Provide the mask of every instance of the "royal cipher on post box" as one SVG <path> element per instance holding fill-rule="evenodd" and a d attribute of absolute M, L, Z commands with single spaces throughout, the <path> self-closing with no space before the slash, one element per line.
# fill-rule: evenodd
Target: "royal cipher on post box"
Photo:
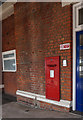
<path fill-rule="evenodd" d="M 60 77 L 59 79 L 60 74 L 59 65 L 59 56 L 55 56 L 57 57 L 46 57 L 45 60 L 45 72 L 46 86 L 46 98 L 49 99 L 53 100 L 60 101 L 60 79 L 59 81 Z"/>

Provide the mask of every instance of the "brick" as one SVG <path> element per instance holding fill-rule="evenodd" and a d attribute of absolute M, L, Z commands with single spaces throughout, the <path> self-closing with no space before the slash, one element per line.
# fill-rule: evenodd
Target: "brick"
<path fill-rule="evenodd" d="M 16 48 L 17 52 L 17 70 L 16 74 L 17 84 L 17 89 L 34 93 L 44 95 L 46 94 L 45 85 L 45 57 L 58 56 L 60 56 L 60 89 L 61 99 L 70 100 L 72 99 L 71 89 L 72 89 L 71 85 L 72 81 L 71 74 L 72 76 L 72 46 L 72 23 L 71 18 L 72 16 L 71 5 L 70 5 L 63 7 L 62 8 L 61 3 L 57 2 L 53 3 L 27 3 L 19 2 L 14 5 L 14 11 L 15 11 L 13 19 L 14 19 L 14 26 L 11 27 L 15 27 L 14 31 L 13 31 L 15 35 L 12 40 L 13 41 L 10 40 L 12 44 L 9 47 L 6 41 L 3 46 L 3 50 L 5 49 L 5 50 L 10 49 Z M 65 43 L 70 43 L 71 45 L 69 50 L 61 50 L 60 52 L 60 44 L 64 44 Z M 62 63 L 64 59 L 66 59 L 68 63 L 68 67 L 63 67 L 63 63 Z M 4 29 L 5 40 L 7 36 L 5 30 Z M 7 46 L 6 49 L 5 48 L 5 46 Z M 56 109 L 60 110 L 59 108 Z M 4 35 L 3 38 L 4 40 Z"/>

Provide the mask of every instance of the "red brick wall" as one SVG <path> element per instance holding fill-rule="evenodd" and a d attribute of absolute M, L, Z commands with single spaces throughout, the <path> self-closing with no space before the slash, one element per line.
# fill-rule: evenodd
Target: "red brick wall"
<path fill-rule="evenodd" d="M 13 15 L 2 21 L 2 51 L 5 52 L 3 51 L 7 51 L 11 50 L 16 49 L 15 38 L 15 36 L 14 31 L 15 33 L 14 24 L 14 13 Z M 5 93 L 12 95 L 14 95 L 15 97 L 16 89 L 17 89 L 16 84 L 17 86 L 16 81 L 16 73 L 10 72 L 3 72 L 2 77 L 3 82 L 4 80 L 4 84 L 5 88 L 4 86 Z"/>
<path fill-rule="evenodd" d="M 2 85 L 2 58 L 1 60 L 2 56 L 1 52 L 2 50 L 2 22 L 0 20 L 0 85 Z M 0 92 L 2 92 L 2 89 L 0 87 Z"/>
<path fill-rule="evenodd" d="M 38 94 L 45 95 L 45 57 L 54 56 L 60 56 L 60 95 L 61 99 L 67 100 L 71 100 L 71 74 L 72 67 L 71 66 L 72 58 L 71 60 L 72 53 L 72 49 L 60 51 L 60 44 L 67 43 L 72 43 L 72 19 L 71 21 L 72 16 L 71 9 L 71 5 L 66 6 L 62 8 L 62 7 L 61 3 L 55 3 L 19 3 L 15 4 L 15 36 L 16 40 L 17 58 L 17 70 L 18 68 L 16 75 L 17 73 L 17 89 L 18 89 Z M 68 65 L 67 67 L 63 67 L 62 64 L 62 60 L 65 59 L 66 59 L 68 63 Z"/>
<path fill-rule="evenodd" d="M 27 105 L 33 107 L 39 108 L 42 109 L 52 110 L 57 111 L 55 110 L 60 111 L 67 112 L 71 111 L 71 107 L 69 108 L 64 107 L 56 105 L 49 103 L 45 103 L 47 102 L 40 101 L 30 98 L 29 98 L 22 96 L 17 95 L 17 101 L 21 104 L 23 104 L 27 106 Z"/>

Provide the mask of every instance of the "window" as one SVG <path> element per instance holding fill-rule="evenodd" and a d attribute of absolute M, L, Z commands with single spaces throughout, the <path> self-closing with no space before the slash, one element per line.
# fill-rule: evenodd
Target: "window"
<path fill-rule="evenodd" d="M 11 72 L 15 72 L 16 70 L 16 50 L 10 50 L 12 51 L 7 51 L 2 53 L 2 57 L 3 65 L 3 71 L 4 71 L 7 72 L 5 71 Z"/>
<path fill-rule="evenodd" d="M 83 5 L 79 6 L 76 8 L 76 28 L 81 27 L 83 26 Z"/>
<path fill-rule="evenodd" d="M 81 9 L 79 9 L 79 23 L 77 24 L 82 25 L 83 23 L 83 8 Z"/>

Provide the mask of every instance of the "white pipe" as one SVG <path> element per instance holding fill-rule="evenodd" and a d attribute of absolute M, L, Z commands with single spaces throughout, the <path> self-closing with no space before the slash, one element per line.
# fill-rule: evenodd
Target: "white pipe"
<path fill-rule="evenodd" d="M 73 83 L 72 87 L 73 85 L 73 89 L 72 102 L 72 110 L 75 111 L 76 109 L 76 41 L 75 28 L 75 6 L 73 6 L 73 82 L 71 83 Z"/>

